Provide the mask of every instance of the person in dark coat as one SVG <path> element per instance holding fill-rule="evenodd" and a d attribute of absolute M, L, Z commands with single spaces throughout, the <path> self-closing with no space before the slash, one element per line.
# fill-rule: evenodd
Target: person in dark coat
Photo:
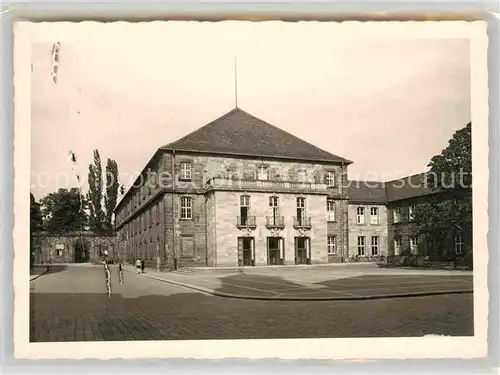
<path fill-rule="evenodd" d="M 141 272 L 144 273 L 145 265 L 145 260 L 141 260 Z"/>

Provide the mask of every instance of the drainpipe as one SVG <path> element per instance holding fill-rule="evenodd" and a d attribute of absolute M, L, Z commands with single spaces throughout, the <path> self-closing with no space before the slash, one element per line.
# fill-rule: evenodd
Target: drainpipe
<path fill-rule="evenodd" d="M 174 270 L 177 270 L 177 265 L 176 242 L 176 224 L 175 201 L 175 197 L 176 199 L 175 192 L 175 150 L 176 149 L 172 150 L 172 162 L 171 166 L 172 182 L 172 204 L 173 226 L 173 236 L 172 247 L 174 262 Z"/>

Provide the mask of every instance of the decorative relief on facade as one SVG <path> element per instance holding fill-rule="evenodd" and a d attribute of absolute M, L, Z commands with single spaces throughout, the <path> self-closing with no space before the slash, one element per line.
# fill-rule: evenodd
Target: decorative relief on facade
<path fill-rule="evenodd" d="M 309 235 L 309 229 L 307 228 L 298 228 L 298 235 L 302 237 L 308 237 Z"/>
<path fill-rule="evenodd" d="M 269 231 L 270 236 L 273 237 L 279 237 L 280 235 L 280 229 L 278 228 L 270 228 Z"/>
<path fill-rule="evenodd" d="M 242 228 L 241 231 L 244 236 L 251 236 L 252 234 L 252 228 Z"/>

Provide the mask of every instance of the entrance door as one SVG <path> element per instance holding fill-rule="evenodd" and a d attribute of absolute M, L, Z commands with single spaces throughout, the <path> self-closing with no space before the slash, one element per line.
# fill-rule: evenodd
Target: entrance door
<path fill-rule="evenodd" d="M 254 237 L 238 237 L 238 266 L 255 266 L 255 258 Z"/>
<path fill-rule="evenodd" d="M 310 264 L 310 238 L 308 237 L 295 237 L 295 264 Z"/>
<path fill-rule="evenodd" d="M 268 237 L 267 241 L 268 255 L 268 265 L 284 265 L 284 239 L 281 237 Z"/>

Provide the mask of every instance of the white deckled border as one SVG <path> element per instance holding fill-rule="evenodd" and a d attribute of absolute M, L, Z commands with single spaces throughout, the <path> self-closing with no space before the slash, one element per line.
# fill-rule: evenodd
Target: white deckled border
<path fill-rule="evenodd" d="M 437 22 L 376 22 L 310 23 L 327 31 L 333 29 L 350 40 L 372 38 L 400 39 L 405 38 L 468 38 L 471 42 L 471 93 L 473 173 L 474 270 L 474 303 L 475 337 L 453 337 L 431 336 L 420 338 L 358 338 L 271 340 L 215 340 L 179 341 L 29 343 L 29 250 L 29 202 L 28 198 L 30 179 L 31 60 L 31 44 L 42 42 L 50 43 L 83 40 L 96 44 L 100 39 L 91 34 L 111 33 L 121 36 L 115 41 L 132 45 L 140 42 L 140 38 L 160 34 L 166 30 L 182 33 L 184 27 L 221 27 L 234 21 L 214 23 L 182 22 L 157 22 L 142 23 L 117 22 L 110 24 L 92 22 L 72 23 L 68 22 L 52 23 L 18 23 L 15 28 L 14 61 L 15 102 L 14 179 L 14 295 L 14 354 L 16 358 L 42 359 L 125 358 L 169 358 L 173 357 L 194 358 L 280 358 L 287 359 L 308 358 L 315 359 L 474 358 L 487 356 L 488 291 L 487 287 L 488 175 L 488 100 L 487 77 L 487 45 L 486 22 L 441 21 Z M 294 28 L 298 23 L 268 22 L 248 23 L 248 27 L 258 27 L 271 34 L 276 28 Z"/>

